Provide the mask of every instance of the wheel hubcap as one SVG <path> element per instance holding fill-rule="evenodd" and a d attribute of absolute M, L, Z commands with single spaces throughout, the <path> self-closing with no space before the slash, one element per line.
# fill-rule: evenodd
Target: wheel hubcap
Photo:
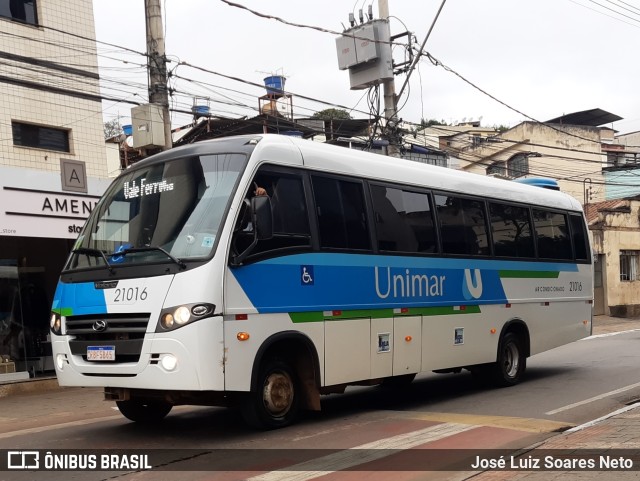
<path fill-rule="evenodd" d="M 289 375 L 283 372 L 277 372 L 271 374 L 266 378 L 263 393 L 263 398 L 266 409 L 271 415 L 278 416 L 284 416 L 291 409 L 294 393 L 293 383 Z"/>
<path fill-rule="evenodd" d="M 517 375 L 519 368 L 519 353 L 518 348 L 514 343 L 510 343 L 504 347 L 504 370 L 506 375 L 511 378 L 515 377 Z"/>

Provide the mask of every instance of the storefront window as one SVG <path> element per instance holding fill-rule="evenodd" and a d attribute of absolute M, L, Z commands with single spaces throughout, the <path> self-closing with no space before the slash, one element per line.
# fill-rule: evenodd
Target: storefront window
<path fill-rule="evenodd" d="M 2 368 L 0 368 L 0 374 L 10 374 L 16 371 L 15 360 L 26 358 L 25 346 L 23 332 L 22 317 L 20 311 L 21 307 L 19 278 L 17 266 L 13 260 L 0 260 L 0 355 L 2 358 Z"/>
<path fill-rule="evenodd" d="M 60 272 L 71 247 L 72 240 L 60 239 L 14 237 L 0 237 L 0 304 L 0 382 L 27 378 L 53 372 L 48 322 L 51 302 Z"/>

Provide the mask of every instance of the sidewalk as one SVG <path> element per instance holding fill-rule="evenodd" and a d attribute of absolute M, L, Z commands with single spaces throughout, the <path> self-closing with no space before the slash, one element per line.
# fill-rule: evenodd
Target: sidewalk
<path fill-rule="evenodd" d="M 587 458 L 596 460 L 601 456 L 631 454 L 634 464 L 632 470 L 598 470 L 578 471 L 574 470 L 502 471 L 487 471 L 472 477 L 474 481 L 580 481 L 616 479 L 616 481 L 640 479 L 640 408 L 640 401 L 608 415 L 554 436 L 527 450 L 522 450 L 520 455 L 523 459 L 529 456 L 538 457 L 535 453 L 544 453 L 548 450 L 560 450 L 564 453 L 573 452 L 587 454 Z M 623 331 L 640 330 L 640 319 L 627 319 L 604 316 L 594 316 L 593 335 L 605 335 Z M 614 450 L 625 450 L 622 454 Z"/>
<path fill-rule="evenodd" d="M 593 323 L 593 335 L 597 335 L 630 330 L 640 329 L 640 318 L 622 318 L 607 316 L 594 316 Z"/>
<path fill-rule="evenodd" d="M 473 481 L 601 481 L 614 480 L 619 481 L 640 479 L 640 408 L 640 403 L 636 403 L 608 416 L 577 427 L 548 439 L 538 445 L 522 450 L 516 454 L 517 458 L 525 460 L 533 458 L 541 460 L 537 470 L 485 471 L 471 477 Z M 557 460 L 567 461 L 574 457 L 594 464 L 595 469 L 583 470 L 570 469 L 556 470 L 544 468 L 545 457 L 550 455 Z M 633 465 L 627 469 L 607 469 L 599 466 L 600 457 L 617 459 L 623 456 Z"/>

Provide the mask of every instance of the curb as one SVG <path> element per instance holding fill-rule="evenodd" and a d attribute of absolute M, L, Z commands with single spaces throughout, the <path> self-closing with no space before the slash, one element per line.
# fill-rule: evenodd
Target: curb
<path fill-rule="evenodd" d="M 593 420 L 577 426 L 565 431 L 561 434 L 569 435 L 574 433 L 591 427 L 599 424 L 607 420 L 616 416 L 632 410 L 636 409 L 640 407 L 640 402 L 636 402 L 603 416 Z"/>
<path fill-rule="evenodd" d="M 61 389 L 55 376 L 50 378 L 34 379 L 27 381 L 19 381 L 2 384 L 0 384 L 0 398 L 18 394 L 22 394 L 37 393 Z"/>

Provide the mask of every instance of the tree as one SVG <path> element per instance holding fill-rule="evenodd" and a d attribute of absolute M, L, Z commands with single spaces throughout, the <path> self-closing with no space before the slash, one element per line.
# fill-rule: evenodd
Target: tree
<path fill-rule="evenodd" d="M 439 121 L 435 119 L 431 119 L 425 120 L 427 119 L 421 119 L 421 125 L 422 127 L 441 126 L 445 126 L 449 125 L 443 120 Z"/>
<path fill-rule="evenodd" d="M 116 118 L 110 121 L 104 122 L 104 134 L 105 140 L 119 135 L 122 133 L 122 128 L 120 124 L 120 118 Z"/>
<path fill-rule="evenodd" d="M 317 112 L 312 115 L 311 119 L 330 120 L 348 120 L 353 119 L 347 110 L 333 108 L 329 108 Z"/>

